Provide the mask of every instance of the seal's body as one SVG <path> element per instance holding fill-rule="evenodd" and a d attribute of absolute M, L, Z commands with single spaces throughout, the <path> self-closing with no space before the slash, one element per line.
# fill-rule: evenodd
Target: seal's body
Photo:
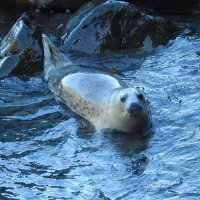
<path fill-rule="evenodd" d="M 45 59 L 44 60 L 44 75 L 45 79 L 49 84 L 50 89 L 54 92 L 54 94 L 72 110 L 93 124 L 98 129 L 115 129 L 124 132 L 134 132 L 144 127 L 148 120 L 147 107 L 145 99 L 142 93 L 138 89 L 128 87 L 118 79 L 108 74 L 103 73 L 99 71 L 83 68 L 73 65 L 73 63 L 57 50 L 55 46 L 49 41 L 47 37 L 43 35 L 43 42 Z"/>

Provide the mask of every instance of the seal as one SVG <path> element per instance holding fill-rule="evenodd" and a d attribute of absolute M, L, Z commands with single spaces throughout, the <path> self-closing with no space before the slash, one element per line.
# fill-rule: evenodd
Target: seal
<path fill-rule="evenodd" d="M 148 123 L 148 104 L 143 93 L 138 89 L 125 86 L 127 85 L 115 77 L 101 71 L 84 68 L 82 68 L 74 64 L 68 57 L 61 53 L 47 37 L 48 36 L 43 35 L 44 59 L 44 77 L 53 93 L 74 112 L 84 118 L 96 127 L 96 129 L 112 129 L 127 133 L 139 131 L 145 127 Z"/>

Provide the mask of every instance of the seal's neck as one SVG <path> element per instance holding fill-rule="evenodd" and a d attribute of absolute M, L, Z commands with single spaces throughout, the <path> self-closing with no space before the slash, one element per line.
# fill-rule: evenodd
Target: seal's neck
<path fill-rule="evenodd" d="M 120 110 L 117 110 L 119 109 L 115 107 L 118 105 L 115 105 L 115 98 L 118 92 L 118 89 L 114 89 L 116 90 L 111 91 L 111 93 L 110 93 L 106 96 L 105 97 L 103 101 L 104 103 L 98 106 L 98 116 L 95 122 L 92 123 L 95 124 L 95 125 L 97 129 L 117 129 L 118 125 L 121 126 L 121 117 Z"/>

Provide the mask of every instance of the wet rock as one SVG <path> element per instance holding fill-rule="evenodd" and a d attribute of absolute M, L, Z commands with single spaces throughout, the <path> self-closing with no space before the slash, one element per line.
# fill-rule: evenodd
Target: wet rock
<path fill-rule="evenodd" d="M 62 46 L 64 50 L 72 50 L 79 51 L 87 53 L 98 53 L 107 50 L 116 50 L 133 49 L 138 48 L 143 46 L 144 41 L 151 41 L 151 44 L 154 46 L 165 44 L 170 40 L 168 39 L 174 38 L 180 30 L 180 27 L 178 27 L 174 24 L 166 21 L 160 17 L 154 17 L 143 13 L 139 10 L 133 5 L 126 2 L 120 1 L 108 1 L 102 0 L 100 1 L 94 1 L 87 4 L 83 7 L 76 13 L 73 15 L 67 24 L 65 31 L 65 33 L 62 37 L 63 46 Z"/>
<path fill-rule="evenodd" d="M 41 32 L 37 25 L 36 25 L 31 17 L 25 14 L 23 14 L 14 25 L 8 33 L 3 39 L 0 44 L 0 77 L 4 77 L 10 74 L 19 75 L 30 75 L 39 71 L 42 69 L 43 61 L 43 53 L 41 39 Z"/>
<path fill-rule="evenodd" d="M 32 15 L 35 17 L 36 23 L 41 29 L 43 33 L 48 35 L 51 39 L 52 41 L 52 37 L 60 38 L 62 35 L 65 28 L 66 24 L 68 20 L 71 15 L 70 14 L 62 13 L 54 13 L 50 14 L 49 12 L 37 12 L 31 11 Z M 59 41 L 55 41 L 56 43 L 59 47 L 60 45 L 57 44 Z"/>

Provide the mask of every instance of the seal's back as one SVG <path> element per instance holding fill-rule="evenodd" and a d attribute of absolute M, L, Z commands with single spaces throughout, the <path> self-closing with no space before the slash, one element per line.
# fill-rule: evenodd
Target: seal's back
<path fill-rule="evenodd" d="M 120 83 L 114 78 L 113 77 L 106 74 L 93 73 L 87 72 L 79 72 L 68 75 L 62 79 L 61 84 L 65 91 L 68 92 L 69 90 L 70 89 L 74 91 L 87 101 L 94 104 L 102 103 L 105 97 L 111 93 L 114 90 L 121 87 Z"/>

